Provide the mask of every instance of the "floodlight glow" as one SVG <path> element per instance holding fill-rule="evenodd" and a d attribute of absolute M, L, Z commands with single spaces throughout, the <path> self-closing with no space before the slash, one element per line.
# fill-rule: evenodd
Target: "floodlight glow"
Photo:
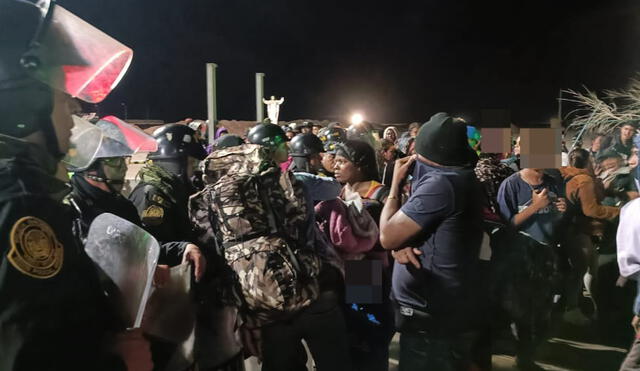
<path fill-rule="evenodd" d="M 361 124 L 364 120 L 364 116 L 359 113 L 356 113 L 352 115 L 350 120 L 352 124 L 357 125 Z"/>

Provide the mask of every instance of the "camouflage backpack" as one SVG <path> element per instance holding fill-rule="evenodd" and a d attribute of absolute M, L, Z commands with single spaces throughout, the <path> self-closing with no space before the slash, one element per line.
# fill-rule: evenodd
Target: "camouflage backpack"
<path fill-rule="evenodd" d="M 270 159 L 268 150 L 262 146 L 248 144 L 212 152 L 205 161 L 207 172 L 222 174 L 215 183 L 207 185 L 203 191 L 193 196 L 190 203 L 192 216 L 199 214 L 202 219 L 204 214 L 201 209 L 206 205 L 207 222 L 220 232 L 222 243 L 219 248 L 227 263 L 236 274 L 244 301 L 247 317 L 257 325 L 265 324 L 294 313 L 312 303 L 318 296 L 317 278 L 320 268 L 320 259 L 315 250 L 306 247 L 306 204 L 302 186 L 291 173 L 283 173 Z M 201 224 L 203 220 L 195 220 L 196 224 Z"/>

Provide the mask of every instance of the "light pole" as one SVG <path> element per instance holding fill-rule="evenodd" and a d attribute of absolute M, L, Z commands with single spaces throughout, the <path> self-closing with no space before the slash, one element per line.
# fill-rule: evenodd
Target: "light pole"
<path fill-rule="evenodd" d="M 255 76 L 256 101 L 256 121 L 261 123 L 264 119 L 264 109 L 263 105 L 264 93 L 264 79 L 265 73 L 256 73 Z"/>
<path fill-rule="evenodd" d="M 208 140 L 209 144 L 213 144 L 215 133 L 215 126 L 217 123 L 217 87 L 216 80 L 217 64 L 213 63 L 207 63 L 206 66 L 207 94 L 208 128 Z"/>

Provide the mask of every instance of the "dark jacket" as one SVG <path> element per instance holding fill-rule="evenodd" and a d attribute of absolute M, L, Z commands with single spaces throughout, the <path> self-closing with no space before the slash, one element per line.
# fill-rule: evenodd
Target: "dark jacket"
<path fill-rule="evenodd" d="M 85 239 L 88 232 L 90 225 L 97 216 L 103 213 L 110 213 L 120 217 L 138 226 L 143 227 L 136 208 L 132 202 L 121 195 L 116 193 L 106 192 L 88 183 L 85 178 L 79 175 L 74 175 L 71 181 L 73 188 L 71 194 L 67 197 L 66 202 L 74 207 L 77 213 L 75 227 L 78 235 Z M 183 253 L 188 243 L 179 241 L 175 242 L 167 242 L 159 240 L 161 246 L 159 260 L 159 264 L 163 264 L 174 266 L 181 263 Z"/>
<path fill-rule="evenodd" d="M 80 242 L 72 233 L 72 210 L 60 201 L 68 191 L 66 184 L 54 177 L 56 161 L 50 158 L 43 149 L 5 136 L 0 137 L 0 370 L 112 370 L 125 369 L 120 358 L 108 354 L 105 342 L 110 332 L 119 331 L 114 320 L 115 316 L 106 302 L 94 265 L 84 251 Z"/>
<path fill-rule="evenodd" d="M 143 227 L 159 241 L 194 241 L 188 210 L 188 201 L 190 194 L 190 189 L 182 179 L 155 165 L 147 165 L 140 170 L 138 175 L 140 181 L 133 190 L 129 197 L 138 211 Z"/>

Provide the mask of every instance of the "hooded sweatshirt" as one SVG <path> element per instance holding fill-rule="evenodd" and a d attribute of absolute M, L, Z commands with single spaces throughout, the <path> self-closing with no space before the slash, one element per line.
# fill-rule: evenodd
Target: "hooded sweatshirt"
<path fill-rule="evenodd" d="M 560 171 L 565 182 L 566 186 L 566 195 L 570 208 L 575 214 L 575 225 L 584 233 L 590 235 L 597 235 L 602 233 L 602 225 L 597 220 L 610 220 L 616 218 L 619 214 L 619 209 L 615 207 L 605 206 L 601 204 L 604 195 L 602 190 L 596 183 L 595 176 L 589 173 L 587 169 L 581 169 L 573 167 L 561 167 Z"/>

